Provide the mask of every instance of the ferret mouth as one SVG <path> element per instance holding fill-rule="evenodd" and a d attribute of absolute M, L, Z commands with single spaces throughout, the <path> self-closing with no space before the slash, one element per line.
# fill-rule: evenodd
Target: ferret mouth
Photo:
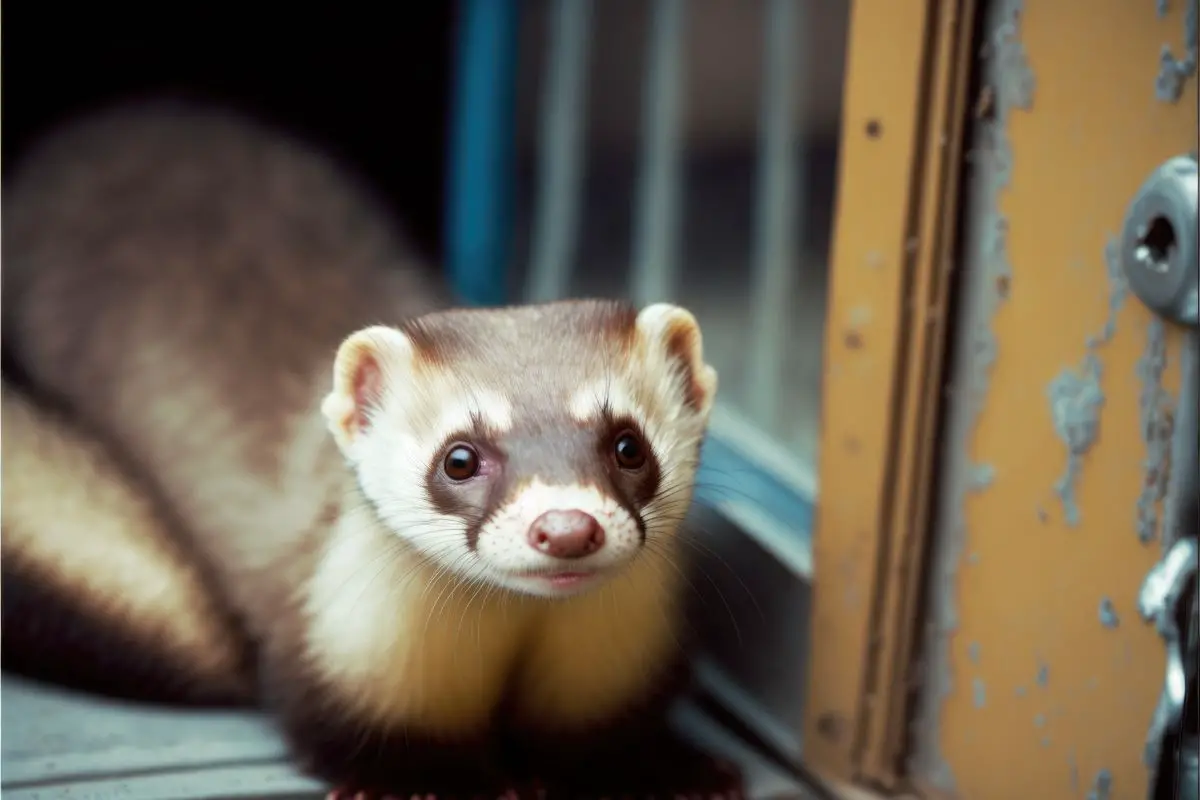
<path fill-rule="evenodd" d="M 602 571 L 598 569 L 577 569 L 573 570 L 537 570 L 517 573 L 517 577 L 528 580 L 533 580 L 546 583 L 552 588 L 562 590 L 571 589 L 585 585 L 600 576 Z"/>

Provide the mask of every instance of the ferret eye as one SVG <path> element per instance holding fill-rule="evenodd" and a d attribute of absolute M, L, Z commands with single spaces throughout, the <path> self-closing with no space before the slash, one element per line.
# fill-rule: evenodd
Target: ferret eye
<path fill-rule="evenodd" d="M 630 431 L 625 431 L 615 439 L 614 452 L 617 464 L 622 468 L 628 470 L 638 470 L 646 463 L 645 447 L 637 435 Z"/>
<path fill-rule="evenodd" d="M 465 481 L 475 476 L 479 469 L 479 457 L 476 451 L 468 445 L 459 444 L 452 447 L 445 457 L 443 464 L 443 470 L 446 476 L 454 481 Z"/>

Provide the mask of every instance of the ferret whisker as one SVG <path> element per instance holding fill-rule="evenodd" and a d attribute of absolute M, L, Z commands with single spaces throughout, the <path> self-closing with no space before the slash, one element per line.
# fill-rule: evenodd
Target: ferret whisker
<path fill-rule="evenodd" d="M 664 689 L 693 625 L 682 605 L 712 592 L 688 565 L 684 531 L 716 385 L 693 314 L 675 304 L 582 300 L 488 308 L 455 308 L 441 269 L 420 264 L 397 221 L 328 155 L 290 135 L 226 110 L 169 102 L 114 110 L 49 136 L 9 187 L 22 223 L 5 242 L 11 355 L 30 371 L 27 405 L 4 386 L 4 475 L 20 474 L 21 502 L 5 503 L 5 528 L 25 527 L 20 542 L 4 537 L 23 591 L 36 600 L 32 630 L 5 623 L 5 643 L 51 671 L 65 666 L 86 680 L 146 682 L 136 693 L 227 694 L 247 649 L 257 672 L 248 681 L 305 771 L 343 795 L 496 796 L 504 792 L 488 762 L 500 714 L 548 767 L 561 738 L 546 733 L 584 726 L 583 735 L 632 715 L 641 699 Z M 651 786 L 620 786 L 624 762 L 653 751 L 649 743 L 587 775 L 566 770 L 546 794 L 573 798 L 591 777 L 608 782 L 599 796 L 645 796 Z M 75 655 L 80 642 L 45 636 L 67 605 L 103 665 L 101 675 Z M 156 632 L 155 648 L 100 640 L 116 608 L 139 633 Z M 142 573 L 123 582 L 91 562 L 94 554 Z M 205 535 L 204 547 L 172 549 L 173 527 Z M 93 538 L 81 554 L 64 528 L 79 519 Z M 706 470 L 701 479 L 745 491 L 743 477 Z M 679 793 L 694 797 L 702 788 L 680 774 Z"/>
<path fill-rule="evenodd" d="M 716 563 L 725 568 L 738 584 L 752 603 L 760 620 L 765 620 L 766 616 L 755 594 L 744 581 L 738 571 L 723 557 L 715 550 L 692 536 L 678 536 L 680 542 L 681 542 L 701 553 L 703 558 Z"/>

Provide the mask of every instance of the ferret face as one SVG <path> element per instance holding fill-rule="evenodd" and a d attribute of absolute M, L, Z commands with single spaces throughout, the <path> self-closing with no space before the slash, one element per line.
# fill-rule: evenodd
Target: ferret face
<path fill-rule="evenodd" d="M 699 451 L 716 387 L 716 372 L 703 362 L 700 331 L 691 314 L 675 305 L 657 304 L 640 311 L 615 302 L 575 301 L 505 309 L 449 311 L 423 317 L 400 328 L 373 327 L 352 335 L 339 349 L 333 389 L 322 407 L 332 431 L 382 523 L 434 565 L 481 584 L 544 597 L 566 596 L 590 588 L 617 574 L 632 559 L 673 537 L 690 503 Z"/>

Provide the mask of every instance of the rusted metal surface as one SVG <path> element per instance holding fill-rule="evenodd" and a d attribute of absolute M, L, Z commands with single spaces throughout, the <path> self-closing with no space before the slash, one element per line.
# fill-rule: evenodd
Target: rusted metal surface
<path fill-rule="evenodd" d="M 1157 102 L 1151 66 L 1164 38 L 1181 29 L 1189 3 L 1171 4 L 1164 19 L 1149 5 L 1106 0 L 1085 4 L 991 2 L 984 26 L 985 114 L 974 134 L 963 286 L 959 298 L 959 353 L 952 370 L 949 417 L 943 438 L 944 479 L 935 535 L 923 699 L 910 771 L 926 795 L 979 800 L 1145 797 L 1147 783 L 1141 741 L 1162 682 L 1163 648 L 1150 627 L 1135 623 L 1137 588 L 1157 556 L 1158 501 L 1169 459 L 1165 446 L 1177 384 L 1178 339 L 1138 303 L 1126 302 L 1123 278 L 1112 267 L 1112 244 L 1130 199 L 1148 172 L 1164 159 L 1196 146 L 1196 94 L 1190 91 L 1173 104 Z"/>

